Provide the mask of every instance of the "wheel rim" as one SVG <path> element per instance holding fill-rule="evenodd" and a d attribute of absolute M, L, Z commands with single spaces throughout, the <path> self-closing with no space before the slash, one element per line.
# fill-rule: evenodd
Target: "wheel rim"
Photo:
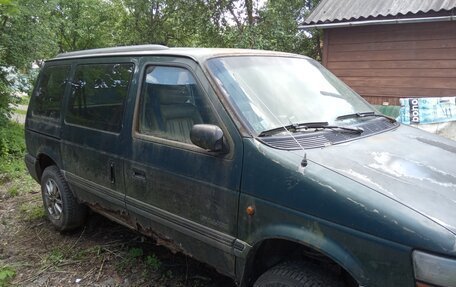
<path fill-rule="evenodd" d="M 62 199 L 61 195 L 60 190 L 56 182 L 52 179 L 48 179 L 45 185 L 44 197 L 45 205 L 46 208 L 50 217 L 51 217 L 55 220 L 59 220 L 61 218 L 62 214 Z"/>

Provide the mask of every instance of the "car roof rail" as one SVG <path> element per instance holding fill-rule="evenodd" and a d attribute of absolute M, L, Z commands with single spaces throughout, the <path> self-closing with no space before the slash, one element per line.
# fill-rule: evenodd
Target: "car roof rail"
<path fill-rule="evenodd" d="M 77 51 L 58 54 L 55 58 L 68 58 L 88 56 L 93 56 L 105 54 L 115 54 L 120 53 L 118 54 L 133 52 L 138 52 L 142 51 L 143 52 L 169 49 L 169 47 L 163 45 L 153 44 L 148 44 L 146 45 L 122 46 L 117 47 L 103 48 L 83 50 Z"/>

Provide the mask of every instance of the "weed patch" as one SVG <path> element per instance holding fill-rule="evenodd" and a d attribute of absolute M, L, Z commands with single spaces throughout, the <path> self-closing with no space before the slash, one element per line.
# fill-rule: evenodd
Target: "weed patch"
<path fill-rule="evenodd" d="M 118 265 L 118 269 L 124 271 L 129 269 L 135 266 L 142 266 L 145 275 L 150 272 L 156 272 L 160 270 L 162 266 L 162 262 L 155 254 L 145 255 L 143 250 L 144 249 L 140 248 L 133 247 L 128 250 L 127 255 L 120 261 Z"/>
<path fill-rule="evenodd" d="M 12 187 L 8 189 L 7 193 L 9 197 L 14 197 L 19 195 L 19 187 L 17 186 L 12 186 Z"/>
<path fill-rule="evenodd" d="M 45 260 L 45 263 L 50 265 L 57 266 L 65 259 L 65 257 L 62 251 L 58 249 L 53 249 L 49 254 Z"/>
<path fill-rule="evenodd" d="M 14 111 L 15 114 L 26 115 L 27 113 L 27 111 L 26 110 L 16 109 Z"/>
<path fill-rule="evenodd" d="M 7 122 L 7 123 L 0 125 L 0 183 L 4 183 L 15 178 L 23 177 L 26 173 L 26 169 L 23 160 L 25 150 L 24 129 L 22 125 L 12 122 Z"/>
<path fill-rule="evenodd" d="M 138 261 L 143 255 L 143 250 L 140 248 L 133 247 L 129 249 L 126 257 L 125 257 L 120 261 L 118 265 L 118 269 L 124 271 L 128 269 Z"/>
<path fill-rule="evenodd" d="M 22 217 L 25 220 L 31 221 L 43 218 L 45 214 L 44 213 L 43 205 L 39 202 L 28 202 L 21 205 L 20 209 Z"/>
<path fill-rule="evenodd" d="M 15 277 L 16 273 L 16 272 L 12 267 L 8 266 L 2 266 L 4 267 L 0 267 L 0 287 L 4 287 L 8 286 L 10 281 Z"/>
<path fill-rule="evenodd" d="M 6 195 L 9 197 L 15 197 L 20 195 L 25 192 L 36 190 L 36 183 L 29 174 L 25 166 L 24 159 L 25 150 L 24 129 L 23 125 L 12 122 L 8 122 L 4 124 L 0 124 L 0 184 L 3 184 L 7 191 Z"/>
<path fill-rule="evenodd" d="M 146 266 L 154 271 L 158 271 L 161 267 L 161 262 L 158 257 L 154 254 L 146 256 L 145 260 L 145 264 Z"/>
<path fill-rule="evenodd" d="M 30 96 L 23 96 L 22 98 L 21 96 L 18 102 L 18 104 L 25 105 L 29 105 L 30 100 Z"/>
<path fill-rule="evenodd" d="M 134 260 L 141 257 L 143 254 L 143 250 L 140 248 L 131 248 L 128 253 L 128 256 L 130 260 Z"/>

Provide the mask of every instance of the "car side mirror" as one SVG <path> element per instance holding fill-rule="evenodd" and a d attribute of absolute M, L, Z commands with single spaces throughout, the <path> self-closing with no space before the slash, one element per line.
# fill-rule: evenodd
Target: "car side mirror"
<path fill-rule="evenodd" d="M 226 150 L 223 131 L 219 127 L 215 125 L 205 124 L 197 124 L 192 127 L 190 134 L 190 138 L 193 144 L 206 150 L 216 152 L 220 152 Z"/>

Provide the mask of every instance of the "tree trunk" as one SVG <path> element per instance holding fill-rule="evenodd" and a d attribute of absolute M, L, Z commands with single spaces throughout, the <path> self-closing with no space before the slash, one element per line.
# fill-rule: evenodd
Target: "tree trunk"
<path fill-rule="evenodd" d="M 254 24 L 253 11 L 253 0 L 245 0 L 245 5 L 247 13 L 247 18 L 249 26 L 252 26 Z"/>

